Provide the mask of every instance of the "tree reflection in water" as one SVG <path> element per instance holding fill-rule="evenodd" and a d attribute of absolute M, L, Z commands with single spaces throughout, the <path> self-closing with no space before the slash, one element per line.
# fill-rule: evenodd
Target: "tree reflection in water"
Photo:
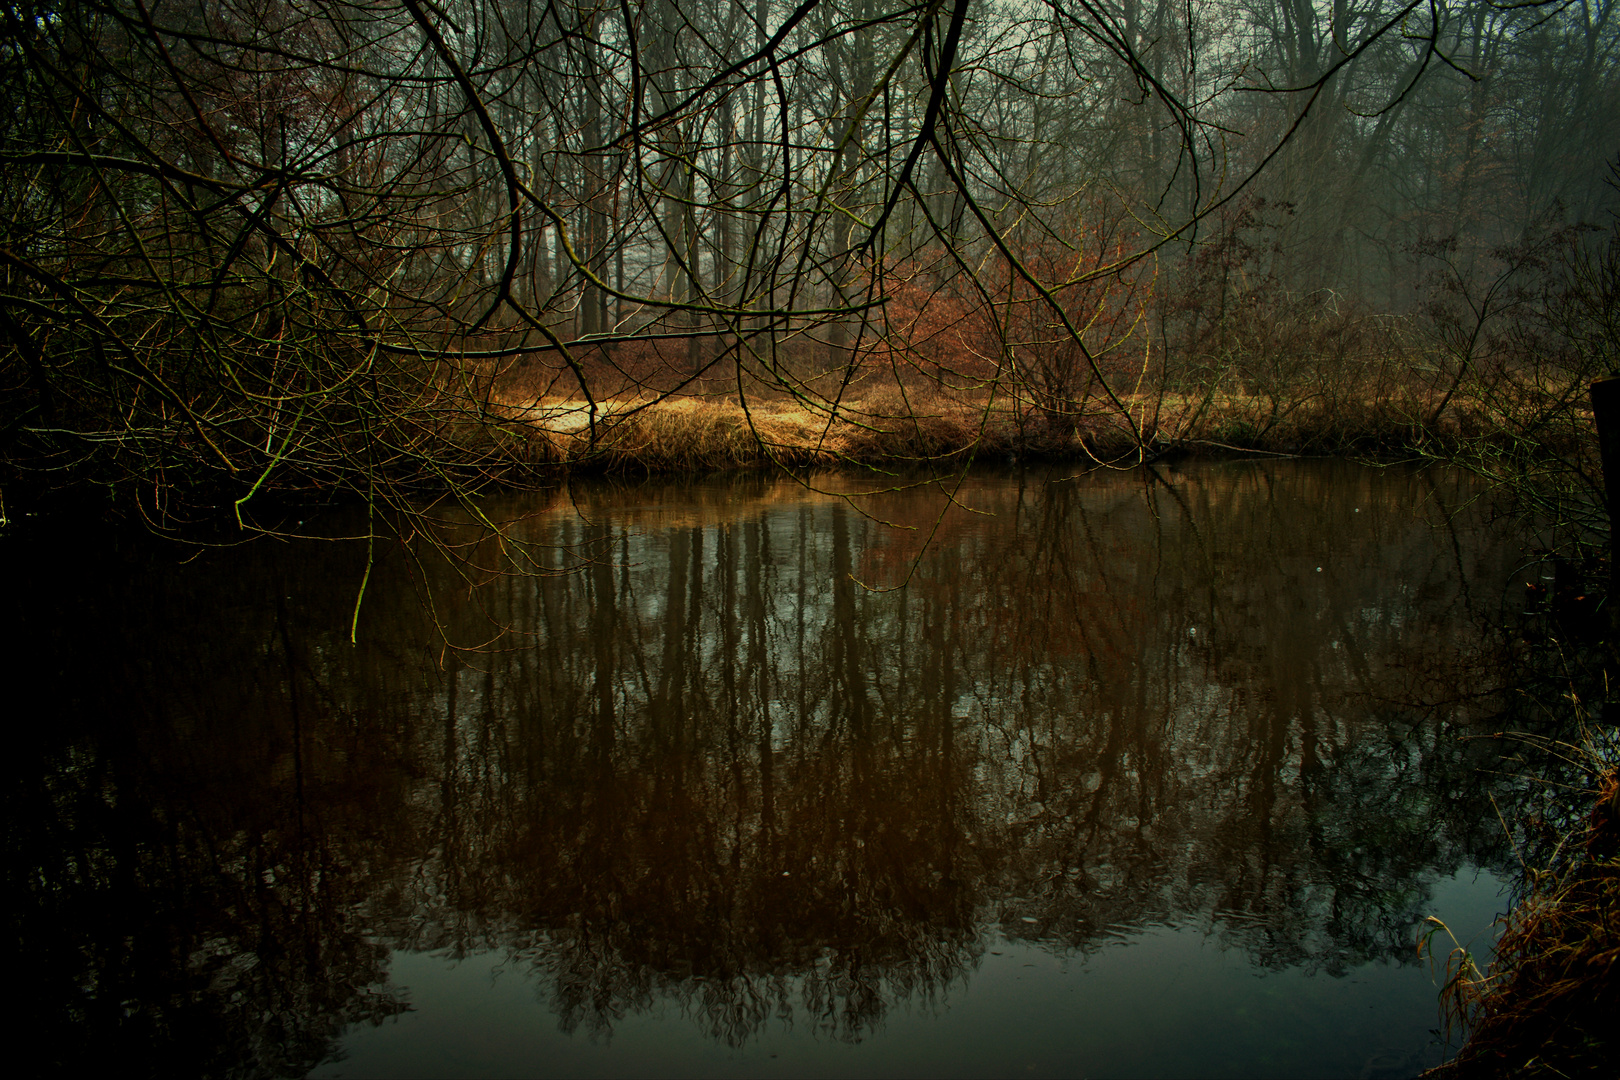
<path fill-rule="evenodd" d="M 251 546 L 187 564 L 81 546 L 63 576 L 39 575 L 12 594 L 13 659 L 28 707 L 8 795 L 8 890 L 23 961 L 38 983 L 20 1018 L 66 1063 L 101 1054 L 171 1070 L 301 1072 L 329 1053 L 342 1026 L 408 1009 L 408 994 L 386 985 L 386 950 L 502 951 L 541 974 L 563 1029 L 602 1033 L 622 1017 L 672 999 L 712 1038 L 739 1045 L 780 1016 L 837 1039 L 860 1040 L 895 1002 L 925 1000 L 972 974 L 988 928 L 1082 953 L 1149 924 L 1198 923 L 1263 966 L 1342 972 L 1373 958 L 1405 958 L 1437 877 L 1503 859 L 1494 809 L 1518 782 L 1479 770 L 1494 749 L 1453 736 L 1492 713 L 1502 593 L 1516 552 L 1473 514 L 1449 515 L 1468 495 L 1459 477 L 1319 462 L 1058 477 L 976 476 L 926 545 L 941 498 L 933 489 L 846 502 L 760 478 L 642 489 L 588 488 L 534 511 L 515 529 L 518 540 L 585 559 L 577 574 L 521 573 L 513 550 L 462 525 L 458 562 L 400 556 L 374 572 L 356 649 L 345 640 L 360 554 L 338 545 Z"/>

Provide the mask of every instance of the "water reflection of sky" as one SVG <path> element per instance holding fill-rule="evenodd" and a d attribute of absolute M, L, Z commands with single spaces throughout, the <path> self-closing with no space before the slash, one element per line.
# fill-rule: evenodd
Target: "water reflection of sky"
<path fill-rule="evenodd" d="M 1432 912 L 1476 933 L 1496 915 L 1505 858 L 1493 807 L 1516 796 L 1485 745 L 1450 735 L 1489 716 L 1500 602 L 1517 552 L 1479 516 L 1448 514 L 1468 494 L 1456 476 L 1318 462 L 1195 466 L 1176 472 L 974 477 L 959 495 L 982 513 L 948 512 L 929 490 L 848 503 L 759 478 L 662 489 L 583 488 L 523 521 L 504 546 L 452 525 L 456 560 L 385 558 L 368 588 L 359 649 L 346 642 L 358 562 L 350 547 L 264 544 L 174 565 L 133 560 L 14 596 L 19 660 L 51 686 L 20 768 L 9 855 L 26 959 L 55 973 L 30 1014 L 43 1031 L 92 1031 L 102 1052 L 158 1061 L 193 1055 L 198 1071 L 302 1071 L 322 1060 L 321 1075 L 726 1073 L 1404 1075 L 1433 1060 L 1434 987 L 1412 950 L 1417 922 Z M 535 577 L 511 569 L 523 548 L 588 560 L 576 573 Z"/>
<path fill-rule="evenodd" d="M 431 953 L 394 953 L 390 967 L 394 984 L 407 989 L 413 1011 L 347 1033 L 343 1059 L 322 1064 L 311 1077 L 562 1076 L 818 1076 L 1407 1077 L 1440 1062 L 1442 1049 L 1433 1037 L 1435 988 L 1427 969 L 1384 960 L 1367 963 L 1338 978 L 1295 968 L 1257 972 L 1241 950 L 1224 944 L 1213 920 L 1122 931 L 1089 952 L 1077 954 L 1007 937 L 987 927 L 983 950 L 970 970 L 927 995 L 904 995 L 877 1028 L 855 1043 L 818 1031 L 817 1018 L 800 1009 L 770 1018 L 740 1047 L 709 1036 L 710 1018 L 675 994 L 594 1034 L 562 1032 L 545 1004 L 555 990 L 498 951 L 453 958 Z M 1491 874 L 1468 871 L 1434 882 L 1432 911 L 1481 948 L 1501 907 L 1502 884 Z"/>

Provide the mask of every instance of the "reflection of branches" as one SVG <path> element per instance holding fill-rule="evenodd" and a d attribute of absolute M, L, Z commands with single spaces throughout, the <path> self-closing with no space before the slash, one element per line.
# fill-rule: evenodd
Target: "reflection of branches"
<path fill-rule="evenodd" d="M 355 853 L 310 836 L 274 811 L 257 818 L 237 815 L 223 830 L 212 816 L 220 791 L 185 790 L 175 777 L 130 772 L 131 761 L 103 754 L 88 740 L 30 763 L 41 770 L 24 800 L 37 808 L 28 817 L 44 828 L 8 828 L 7 861 L 34 868 L 24 879 L 8 874 L 8 905 L 18 916 L 20 954 L 42 974 L 37 988 L 15 1014 L 41 1037 L 52 1072 L 117 1070 L 137 1075 L 183 1072 L 269 1076 L 303 1072 L 330 1053 L 348 1024 L 376 1024 L 409 1008 L 408 1002 L 387 985 L 387 951 L 358 930 L 347 912 L 375 882 Z M 70 836 L 52 827 L 71 819 Z M 110 791 L 121 793 L 116 809 L 107 802 Z M 168 746 L 169 761 L 184 751 Z"/>
<path fill-rule="evenodd" d="M 802 955 L 763 955 L 751 950 L 716 969 L 656 971 L 645 963 L 642 950 L 620 930 L 604 927 L 601 934 L 554 932 L 511 954 L 513 963 L 532 966 L 549 990 L 549 1003 L 563 1032 L 585 1031 L 593 1037 L 610 1037 L 616 1022 L 668 999 L 706 1036 L 736 1048 L 748 1044 L 774 1022 L 809 1025 L 819 1034 L 839 1041 L 858 1042 L 874 1030 L 895 1002 L 927 1003 L 976 965 L 981 948 L 975 936 L 940 935 L 924 927 L 893 945 L 865 943 L 852 950 L 812 950 Z"/>
<path fill-rule="evenodd" d="M 310 589 L 290 584 L 272 549 L 253 549 L 156 613 L 152 577 L 20 586 L 13 614 L 42 672 L 70 663 L 111 673 L 85 688 L 83 731 L 44 730 L 46 786 L 21 791 L 13 860 L 45 954 L 89 931 L 60 932 L 60 899 L 86 888 L 127 913 L 139 909 L 116 876 L 84 882 L 63 867 L 59 832 L 79 836 L 76 865 L 96 867 L 123 827 L 133 828 L 141 896 L 169 889 L 168 926 L 199 920 L 154 962 L 172 978 L 266 979 L 262 991 L 317 1034 L 379 1002 L 352 992 L 382 975 L 375 942 L 458 955 L 498 948 L 538 973 L 566 1031 L 606 1032 L 630 1013 L 672 1001 L 706 1034 L 740 1045 L 786 1012 L 833 1039 L 862 1039 L 898 1001 L 927 1001 L 973 970 L 992 920 L 1010 934 L 1081 951 L 1156 921 L 1200 920 L 1265 964 L 1340 968 L 1407 951 L 1431 875 L 1501 854 L 1488 797 L 1507 788 L 1478 768 L 1486 747 L 1445 737 L 1435 714 L 1397 703 L 1411 654 L 1437 655 L 1461 682 L 1459 654 L 1479 641 L 1455 601 L 1458 574 L 1500 577 L 1507 557 L 1466 535 L 1464 563 L 1409 511 L 1427 489 L 1422 476 L 1300 463 L 1166 473 L 1161 484 L 1107 474 L 1051 484 L 970 482 L 963 498 L 997 517 L 955 512 L 942 522 L 909 590 L 867 594 L 850 577 L 916 562 L 914 541 L 787 484 L 716 485 L 663 503 L 609 490 L 581 493 L 589 527 L 570 508 L 511 527 L 517 540 L 596 556 L 578 576 L 491 575 L 468 598 L 467 565 L 499 571 L 498 553 L 470 546 L 459 564 L 424 562 L 437 626 L 413 600 L 397 561 L 380 561 L 374 586 L 382 639 L 352 650 L 319 631 L 348 600 L 321 585 L 350 571 L 356 554 L 328 546 L 296 553 Z M 926 493 L 886 493 L 875 509 L 901 524 L 936 516 Z M 180 657 L 212 678 L 179 693 L 167 681 Z M 432 663 L 441 634 L 457 645 L 488 641 L 496 645 Z M 272 955 L 257 935 L 300 947 Z M 218 908 L 197 916 L 188 895 Z"/>

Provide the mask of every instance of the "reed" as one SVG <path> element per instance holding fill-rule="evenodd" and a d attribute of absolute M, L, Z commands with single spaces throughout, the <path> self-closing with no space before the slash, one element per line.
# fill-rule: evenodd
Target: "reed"
<path fill-rule="evenodd" d="M 1616 1016 L 1620 1014 L 1620 834 L 1620 770 L 1611 765 L 1599 776 L 1590 812 L 1580 830 L 1563 838 L 1545 869 L 1527 869 L 1527 892 L 1506 919 L 1490 973 L 1481 973 L 1466 950 L 1454 947 L 1446 962 L 1441 998 L 1447 1030 L 1460 1025 L 1468 1031 L 1467 1041 L 1453 1060 L 1424 1074 L 1434 1080 L 1473 1080 L 1477 1077 L 1560 1077 L 1611 1074 L 1615 1063 Z M 1433 919 L 1419 946 L 1420 954 L 1429 949 L 1438 931 L 1450 931 Z"/>

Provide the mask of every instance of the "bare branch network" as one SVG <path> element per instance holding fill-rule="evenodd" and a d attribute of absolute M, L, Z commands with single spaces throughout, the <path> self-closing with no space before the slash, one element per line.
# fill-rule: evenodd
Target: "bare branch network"
<path fill-rule="evenodd" d="M 1347 296 L 1386 312 L 1405 302 L 1391 252 L 1420 232 L 1499 239 L 1556 203 L 1590 213 L 1613 131 L 1615 32 L 1605 5 L 1368 0 L 1221 2 L 1038 0 L 534 3 L 530 1 L 13 0 L 0 6 L 1 437 L 8 483 L 98 483 L 126 493 L 160 524 L 185 499 L 247 511 L 256 492 L 346 488 L 383 503 L 551 464 L 635 456 L 630 430 L 660 404 L 728 400 L 763 453 L 786 463 L 839 456 L 847 432 L 911 422 L 915 456 L 969 458 L 988 425 L 1005 421 L 1022 438 L 1141 456 L 1166 437 L 1166 400 L 1198 395 L 1235 370 L 1248 394 L 1264 383 L 1235 357 L 1246 304 L 1282 303 L 1241 282 L 1275 282 L 1291 317 L 1309 322 Z M 981 418 L 961 439 L 929 442 L 922 421 L 947 406 Z"/>

